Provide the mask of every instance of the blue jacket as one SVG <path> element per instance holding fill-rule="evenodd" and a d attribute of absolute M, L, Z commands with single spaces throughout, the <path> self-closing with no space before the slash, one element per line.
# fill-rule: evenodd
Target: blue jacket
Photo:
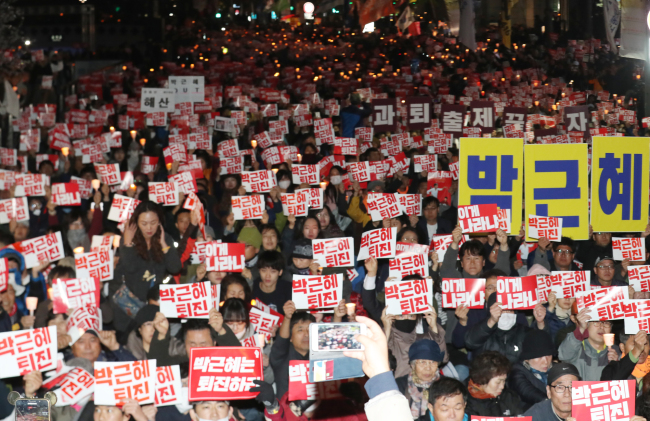
<path fill-rule="evenodd" d="M 372 110 L 369 104 L 363 102 L 363 108 L 353 105 L 343 108 L 340 113 L 342 137 L 353 138 L 355 137 L 355 128 L 363 126 L 363 119 L 371 114 Z"/>

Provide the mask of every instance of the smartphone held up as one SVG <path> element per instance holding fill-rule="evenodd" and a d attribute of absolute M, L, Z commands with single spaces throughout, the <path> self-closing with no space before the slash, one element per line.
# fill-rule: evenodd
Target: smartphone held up
<path fill-rule="evenodd" d="M 359 323 L 314 323 L 310 325 L 311 351 L 364 351 L 363 345 L 355 339 L 356 335 L 366 335 L 366 326 Z"/>

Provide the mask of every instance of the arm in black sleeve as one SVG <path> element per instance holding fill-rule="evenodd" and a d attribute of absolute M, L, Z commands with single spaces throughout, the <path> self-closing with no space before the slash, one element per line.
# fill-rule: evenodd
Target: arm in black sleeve
<path fill-rule="evenodd" d="M 484 345 L 487 340 L 491 334 L 495 333 L 497 327 L 496 323 L 491 329 L 487 323 L 490 317 L 487 317 L 481 322 L 477 324 L 468 330 L 465 336 L 465 342 L 467 350 L 474 350 L 479 348 Z"/>
<path fill-rule="evenodd" d="M 601 374 L 601 381 L 605 381 L 624 380 L 628 379 L 632 374 L 636 365 L 630 358 L 630 353 L 625 356 L 618 361 L 611 361 L 603 370 Z"/>

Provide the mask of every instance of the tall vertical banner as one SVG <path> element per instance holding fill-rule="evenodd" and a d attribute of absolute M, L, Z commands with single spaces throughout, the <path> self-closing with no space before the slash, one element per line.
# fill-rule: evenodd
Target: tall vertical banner
<path fill-rule="evenodd" d="M 459 41 L 471 50 L 475 50 L 477 47 L 475 37 L 475 23 L 474 0 L 460 0 L 460 20 Z"/>
<path fill-rule="evenodd" d="M 646 20 L 647 13 L 645 0 L 621 0 L 621 43 L 619 53 L 621 57 L 633 58 L 645 61 L 647 57 L 648 31 Z"/>
<path fill-rule="evenodd" d="M 459 191 L 458 206 L 468 205 L 495 204 L 501 209 L 510 209 L 512 232 L 518 232 L 522 222 L 522 207 L 524 170 L 523 139 L 510 139 L 460 138 L 460 158 Z"/>
<path fill-rule="evenodd" d="M 650 138 L 644 137 L 626 137 L 624 143 L 614 137 L 598 137 L 593 138 L 592 148 L 591 201 L 591 224 L 595 232 L 641 232 L 645 231 L 648 219 L 648 192 L 649 184 L 648 175 L 650 171 Z"/>
<path fill-rule="evenodd" d="M 589 206 L 588 165 L 588 144 L 534 144 L 524 146 L 525 158 L 525 208 L 527 214 L 542 216 L 549 216 L 563 218 L 562 233 L 575 240 L 586 240 L 589 236 Z M 526 241 L 533 242 L 537 240 L 527 237 Z M 528 224 L 526 220 L 526 232 L 528 232 Z"/>
<path fill-rule="evenodd" d="M 604 20 L 607 38 L 608 42 L 610 46 L 610 51 L 617 51 L 617 46 L 615 40 L 615 34 L 617 30 L 621 20 L 621 12 L 617 0 L 603 0 L 603 10 Z"/>
<path fill-rule="evenodd" d="M 500 25 L 502 41 L 505 46 L 510 49 L 512 47 L 511 40 L 512 23 L 511 16 L 511 12 L 513 5 L 519 1 L 517 0 L 502 0 L 503 8 L 501 14 L 501 18 Z"/>

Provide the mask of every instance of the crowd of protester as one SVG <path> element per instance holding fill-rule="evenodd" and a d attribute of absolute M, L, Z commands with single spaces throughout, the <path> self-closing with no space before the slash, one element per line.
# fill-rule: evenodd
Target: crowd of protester
<path fill-rule="evenodd" d="M 587 310 L 575 311 L 574 298 L 558 298 L 552 293 L 532 311 L 503 310 L 496 300 L 496 277 L 548 274 L 552 271 L 589 270 L 593 286 L 627 286 L 629 261 L 613 261 L 611 233 L 590 231 L 587 241 L 540 239 L 537 244 L 526 244 L 524 233 L 479 235 L 460 245 L 462 233 L 458 224 L 458 181 L 447 188 L 449 200 L 442 202 L 427 192 L 427 175 L 408 168 L 363 187 L 357 181 L 346 182 L 348 172 L 339 164 L 323 174 L 325 206 L 302 217 L 284 214 L 280 194 L 306 187 L 292 182 L 292 159 L 270 166 L 264 162 L 261 149 L 250 144 L 275 119 L 254 111 L 236 128 L 239 151 L 252 150 L 245 158 L 246 170 L 274 169 L 278 183 L 265 197 L 266 208 L 261 220 L 235 220 L 230 198 L 247 194 L 238 174 L 222 174 L 216 147 L 233 135 L 208 127 L 213 149 L 188 151 L 201 161 L 202 177 L 195 180 L 203 211 L 188 211 L 180 205 L 163 207 L 148 200 L 148 184 L 178 173 L 179 161 L 166 166 L 162 151 L 173 134 L 189 130 L 177 120 L 153 128 L 141 114 L 115 102 L 115 95 L 126 94 L 139 108 L 141 88 L 162 86 L 170 75 L 204 75 L 206 86 L 237 87 L 259 106 L 261 87 L 285 92 L 278 109 L 291 109 L 290 104 L 306 103 L 311 113 L 326 117 L 325 100 L 337 99 L 341 112 L 331 116 L 336 136 L 353 137 L 355 127 L 372 127 L 370 98 L 358 93 L 363 87 L 395 98 L 397 88 L 441 102 L 437 89 L 446 87 L 458 102 L 472 81 L 480 86 L 481 98 L 509 92 L 510 86 L 528 86 L 535 79 L 546 85 L 554 78 L 585 94 L 590 111 L 601 111 L 598 92 L 607 91 L 624 99 L 620 107 L 636 111 L 636 121 L 610 122 L 602 113 L 589 124 L 629 136 L 643 135 L 635 66 L 598 43 L 549 39 L 533 32 L 516 35 L 517 45 L 509 50 L 492 34 L 486 32 L 477 51 L 466 50 L 444 27 L 425 30 L 421 35 L 370 34 L 326 28 L 231 29 L 214 32 L 198 26 L 189 30 L 192 46 L 178 48 L 156 67 L 139 69 L 130 63 L 76 81 L 74 93 L 67 92 L 65 105 L 56 99 L 67 77 L 54 78 L 53 89 L 43 86 L 43 77 L 66 71 L 55 54 L 16 51 L 5 56 L 5 79 L 18 95 L 21 111 L 3 126 L 3 147 L 19 149 L 16 166 L 2 165 L 3 170 L 47 174 L 52 182 L 70 182 L 72 175 L 89 181 L 99 179 L 92 164 L 85 164 L 73 146 L 67 154 L 51 146 L 53 124 L 72 123 L 69 110 L 103 111 L 114 104 L 113 113 L 97 114 L 104 120 L 86 121 L 88 138 L 112 130 L 122 131 L 122 145 L 103 154 L 100 163 L 118 163 L 121 171 L 132 171 L 134 183 L 121 192 L 103 183 L 77 207 L 56 206 L 48 189 L 45 196 L 29 197 L 29 221 L 0 224 L 0 257 L 7 257 L 13 275 L 1 295 L 0 332 L 56 325 L 59 349 L 68 365 L 92 371 L 94 362 L 156 359 L 158 367 L 179 364 L 185 379 L 192 347 L 235 346 L 254 335 L 248 312 L 257 299 L 285 317 L 264 349 L 264 381 L 256 381 L 257 399 L 246 401 L 207 401 L 184 405 L 155 407 L 128 400 L 119 407 L 95 406 L 91 398 L 75 406 L 53 408 L 53 421 L 115 421 L 133 418 L 138 421 L 277 420 L 334 419 L 464 420 L 467 415 L 502 417 L 526 415 L 536 421 L 571 420 L 571 382 L 582 381 L 637 379 L 637 421 L 650 416 L 650 378 L 634 370 L 645 365 L 649 349 L 646 332 L 625 336 L 621 322 L 591 321 Z M 312 239 L 352 237 L 357 250 L 364 231 L 395 226 L 399 242 L 430 245 L 434 234 L 450 234 L 454 237 L 443 261 L 430 249 L 429 276 L 433 279 L 432 306 L 425 314 L 396 316 L 386 313 L 383 285 L 389 280 L 388 259 L 355 260 L 356 277 L 350 280 L 346 269 L 323 269 L 313 260 Z M 366 348 L 363 367 L 369 378 L 342 384 L 337 404 L 314 401 L 288 401 L 289 360 L 309 360 L 309 324 L 316 322 L 364 322 L 372 334 L 361 340 Z M 87 331 L 73 345 L 66 329 L 67 314 L 54 314 L 48 292 L 54 278 L 75 278 L 73 250 L 82 246 L 88 252 L 93 235 L 121 235 L 115 254 L 114 276 L 101 291 L 103 331 Z M 221 305 L 209 311 L 209 320 L 169 320 L 159 310 L 159 285 L 164 282 L 189 283 L 205 281 L 221 285 Z M 331 315 L 298 311 L 292 299 L 292 275 L 321 274 L 342 273 L 344 297 Z M 245 244 L 245 269 L 240 273 L 215 272 L 188 259 L 195 243 L 216 240 Z M 366 207 L 368 192 L 423 194 L 422 216 L 401 216 L 373 222 Z M 441 278 L 486 278 L 485 308 L 442 308 Z M 21 253 L 8 246 L 21 241 L 61 231 L 67 257 L 27 270 Z M 332 145 L 317 145 L 312 126 L 297 127 L 291 117 L 284 144 L 297 147 L 302 164 L 316 164 L 333 153 Z M 0 380 L 0 418 L 10 417 L 13 409 L 4 398 L 11 390 L 42 396 L 43 373 L 33 372 L 22 377 Z M 122 229 L 107 216 L 115 193 L 142 200 Z M 388 134 L 374 132 L 374 140 L 344 161 L 382 161 L 381 139 Z M 19 150 L 21 132 L 10 124 L 25 119 L 41 133 L 36 149 Z M 531 106 L 528 113 L 555 117 L 561 93 L 556 89 Z M 242 107 L 224 91 L 222 99 L 210 98 L 211 111 L 227 117 Z M 131 315 L 113 297 L 125 286 L 144 306 Z M 57 122 L 44 127 L 37 110 L 41 104 L 57 104 Z M 457 146 L 436 157 L 441 171 L 459 159 Z M 142 173 L 142 156 L 159 157 L 155 172 Z M 506 84 L 493 75 L 510 67 L 517 76 Z M 40 306 L 32 316 L 26 309 L 25 298 L 38 297 Z M 604 333 L 616 333 L 616 346 L 605 346 Z M 641 237 L 650 251 L 649 229 L 628 236 Z M 497 116 L 493 137 L 503 137 L 501 117 Z M 35 160 L 38 154 L 55 154 L 58 162 Z M 406 155 L 428 154 L 427 149 L 405 148 Z M 120 127 L 119 116 L 130 116 L 132 126 Z M 1 199 L 14 198 L 13 187 L 0 192 Z M 345 303 L 356 303 L 356 313 L 348 315 Z M 189 126 L 206 125 L 209 119 L 203 116 Z M 630 290 L 634 298 L 645 298 L 645 292 Z M 9 92 L 0 111 L 7 112 Z"/>

